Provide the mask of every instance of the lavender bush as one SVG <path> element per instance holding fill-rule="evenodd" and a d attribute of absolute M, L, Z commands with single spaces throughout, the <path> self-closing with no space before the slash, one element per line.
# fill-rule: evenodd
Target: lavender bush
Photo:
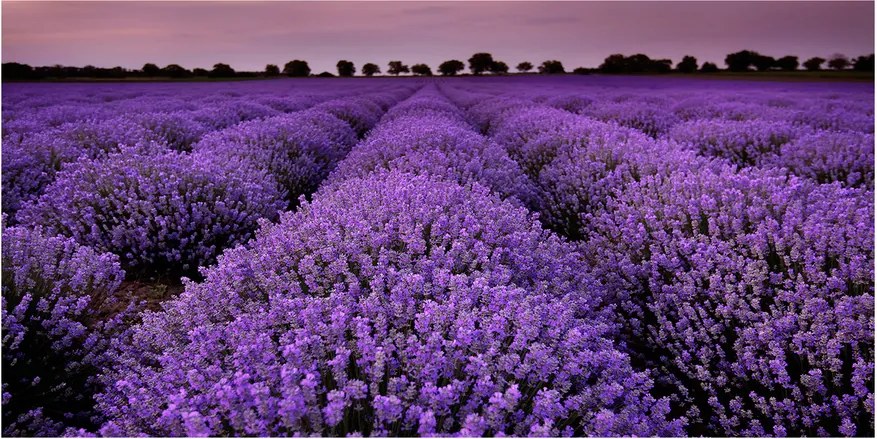
<path fill-rule="evenodd" d="M 702 154 L 709 156 L 719 157 L 739 166 L 764 165 L 774 160 L 784 145 L 794 140 L 801 131 L 786 123 L 755 120 L 745 121 L 711 120 L 698 120 L 681 124 L 674 127 L 668 137 L 673 140 Z"/>
<path fill-rule="evenodd" d="M 190 284 L 183 296 L 167 304 L 163 312 L 147 315 L 130 342 L 122 342 L 110 389 L 99 401 L 110 420 L 103 434 L 203 435 L 345 435 L 516 434 L 557 435 L 682 434 L 683 420 L 667 420 L 668 402 L 649 397 L 649 375 L 634 371 L 608 338 L 599 296 L 576 293 L 590 289 L 577 267 L 575 251 L 541 229 L 524 210 L 502 202 L 477 185 L 469 188 L 410 174 L 383 173 L 364 179 L 351 179 L 262 231 L 250 248 L 225 253 L 217 267 L 207 271 L 205 284 Z"/>
<path fill-rule="evenodd" d="M 209 134 L 196 145 L 195 150 L 207 160 L 226 162 L 227 166 L 250 165 L 266 171 L 274 177 L 285 190 L 288 198 L 294 205 L 300 196 L 310 194 L 356 143 L 356 134 L 348 125 L 330 114 L 314 110 L 243 123 L 230 128 Z"/>
<path fill-rule="evenodd" d="M 801 136 L 793 141 L 782 146 L 774 164 L 787 168 L 797 175 L 811 178 L 820 183 L 838 182 L 850 187 L 866 187 L 874 189 L 874 135 L 854 132 L 831 132 L 821 131 Z"/>
<path fill-rule="evenodd" d="M 45 236 L 39 228 L 6 227 L 4 217 L 2 256 L 2 384 L 3 434 L 9 436 L 59 436 L 69 428 L 94 428 L 94 393 L 100 357 L 106 343 L 103 332 L 109 325 L 95 315 L 104 304 L 115 299 L 114 294 L 125 275 L 116 256 L 80 246 L 71 239 Z"/>
<path fill-rule="evenodd" d="M 78 243 L 117 254 L 130 277 L 175 276 L 192 273 L 202 264 L 211 263 L 224 248 L 245 242 L 251 237 L 259 218 L 273 219 L 283 206 L 282 193 L 270 177 L 251 168 L 220 166 L 204 157 L 188 155 L 170 151 L 149 155 L 126 150 L 102 160 L 82 160 L 68 167 L 37 201 L 21 210 L 17 218 L 24 224 L 44 226 L 49 232 L 73 237 Z"/>
<path fill-rule="evenodd" d="M 622 292 L 622 309 L 640 309 L 629 316 L 631 328 L 644 328 L 639 336 L 653 351 L 649 354 L 656 364 L 663 364 L 671 386 L 682 388 L 681 401 L 693 405 L 689 415 L 700 420 L 710 434 L 758 436 L 771 435 L 861 435 L 873 431 L 874 304 L 873 275 L 873 205 L 860 191 L 813 183 L 759 171 L 739 174 L 728 171 L 688 171 L 651 177 L 632 185 L 601 215 L 592 221 L 591 239 L 587 242 L 587 253 L 610 264 L 598 266 L 610 290 Z"/>
<path fill-rule="evenodd" d="M 532 203 L 535 195 L 533 185 L 501 147 L 473 131 L 461 122 L 441 116 L 393 116 L 372 132 L 366 140 L 356 147 L 331 176 L 332 183 L 383 169 L 438 176 L 462 183 L 479 182 L 506 196 L 514 196 L 526 203 Z"/>

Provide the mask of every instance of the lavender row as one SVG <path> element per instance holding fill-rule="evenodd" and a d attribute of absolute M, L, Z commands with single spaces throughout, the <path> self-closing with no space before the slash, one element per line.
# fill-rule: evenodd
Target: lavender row
<path fill-rule="evenodd" d="M 94 393 L 104 386 L 96 379 L 107 369 L 108 343 L 126 339 L 133 311 L 142 308 L 117 290 L 122 279 L 144 279 L 193 273 L 198 267 L 213 262 L 220 251 L 248 241 L 260 220 L 275 220 L 289 202 L 280 179 L 298 170 L 273 166 L 271 148 L 291 160 L 316 152 L 328 161 L 316 169 L 299 168 L 302 181 L 325 175 L 355 140 L 354 126 L 365 127 L 391 104 L 412 92 L 404 88 L 360 98 L 376 106 L 374 112 L 353 114 L 348 101 L 327 102 L 316 109 L 237 126 L 198 145 L 191 154 L 157 146 L 138 150 L 125 148 L 98 159 L 82 159 L 65 169 L 37 202 L 25 207 L 19 214 L 23 227 L 6 228 L 4 216 L 3 289 L 4 434 L 52 436 L 63 434 L 84 434 L 103 424 L 103 415 L 95 409 Z M 351 115 L 346 123 L 331 114 Z M 323 145 L 339 149 L 332 154 Z"/>
<path fill-rule="evenodd" d="M 596 276 L 615 294 L 634 354 L 664 372 L 658 383 L 677 395 L 673 405 L 694 420 L 691 432 L 718 435 L 858 435 L 873 432 L 873 230 L 873 204 L 869 192 L 829 184 L 821 185 L 769 170 L 736 171 L 734 167 L 695 156 L 673 144 L 653 140 L 641 134 L 555 110 L 505 98 L 490 98 L 448 88 L 447 93 L 469 108 L 471 117 L 503 144 L 539 186 L 541 203 L 535 206 L 548 226 L 581 242 L 583 254 L 590 255 Z"/>
<path fill-rule="evenodd" d="M 523 93 L 506 85 L 480 88 L 493 96 L 514 96 L 518 102 L 534 101 L 595 119 L 637 129 L 654 138 L 666 138 L 707 156 L 722 158 L 738 166 L 782 167 L 795 175 L 807 177 L 822 183 L 838 181 L 849 187 L 873 187 L 874 112 L 872 97 L 848 93 L 802 92 L 783 91 L 770 93 L 735 90 L 731 92 L 711 90 L 698 91 L 696 87 L 690 85 L 683 91 L 672 89 L 647 90 L 594 88 L 585 94 L 580 88 L 549 87 L 541 90 L 537 87 Z"/>
<path fill-rule="evenodd" d="M 98 398 L 109 420 L 100 432 L 110 435 L 437 435 L 682 435 L 685 420 L 669 418 L 669 400 L 652 398 L 650 376 L 633 369 L 627 356 L 614 347 L 612 325 L 596 284 L 579 269 L 581 257 L 572 245 L 543 230 L 526 210 L 479 183 L 505 190 L 511 174 L 523 177 L 507 156 L 503 161 L 502 151 L 468 127 L 459 111 L 429 87 L 389 111 L 377 128 L 359 143 L 314 197 L 274 225 L 264 227 L 250 246 L 227 252 L 202 284 L 190 284 L 181 296 L 134 328 L 132 339 L 120 343 L 106 392 Z"/>
<path fill-rule="evenodd" d="M 354 143 L 354 128 L 367 128 L 377 120 L 383 110 L 377 102 L 387 103 L 407 93 L 388 93 L 369 99 L 331 101 L 307 111 L 248 123 L 211 134 L 190 153 L 179 152 L 152 143 L 132 148 L 123 148 L 104 157 L 82 159 L 66 167 L 35 201 L 25 206 L 16 217 L 21 223 L 45 226 L 51 233 L 73 237 L 77 242 L 119 255 L 130 278 L 174 277 L 195 274 L 198 267 L 211 263 L 222 250 L 249 241 L 260 219 L 276 220 L 278 212 L 293 205 L 300 196 L 309 194 Z M 353 114 L 357 102 L 368 109 Z M 348 119 L 341 122 L 333 113 Z"/>
<path fill-rule="evenodd" d="M 145 144 L 156 143 L 178 151 L 189 151 L 205 134 L 250 120 L 264 119 L 291 111 L 299 111 L 328 100 L 339 93 L 334 91 L 322 95 L 310 94 L 282 99 L 263 99 L 264 105 L 247 100 L 194 95 L 194 103 L 181 100 L 177 97 L 166 99 L 150 95 L 135 103 L 136 112 L 128 106 L 106 105 L 95 105 L 102 115 L 114 115 L 103 118 L 86 107 L 58 105 L 48 108 L 60 111 L 59 115 L 65 116 L 57 126 L 47 128 L 29 127 L 26 131 L 4 134 L 3 186 L 3 211 L 13 215 L 23 203 L 36 197 L 64 166 L 82 157 L 99 158 L 118 151 L 122 146 L 135 147 Z M 325 103 L 330 111 L 340 111 L 342 105 L 359 105 L 345 100 L 334 100 Z M 25 117 L 4 122 L 4 129 L 11 123 L 16 127 L 18 122 L 29 122 Z M 144 112 L 140 101 L 144 101 L 153 108 Z"/>

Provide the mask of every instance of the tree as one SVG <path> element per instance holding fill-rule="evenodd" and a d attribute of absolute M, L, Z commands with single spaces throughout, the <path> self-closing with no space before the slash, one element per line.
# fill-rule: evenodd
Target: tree
<path fill-rule="evenodd" d="M 646 72 L 650 70 L 652 66 L 652 60 L 647 56 L 643 54 L 636 54 L 628 57 L 626 59 L 627 72 L 632 73 L 642 73 Z"/>
<path fill-rule="evenodd" d="M 672 60 L 668 59 L 657 59 L 652 61 L 649 65 L 646 70 L 647 72 L 664 73 L 670 73 L 672 70 Z"/>
<path fill-rule="evenodd" d="M 209 75 L 209 73 L 206 69 L 200 68 L 196 68 L 194 69 L 193 70 L 193 75 L 195 76 L 204 77 Z"/>
<path fill-rule="evenodd" d="M 11 62 L 2 64 L 2 80 L 15 80 L 36 79 L 38 76 L 32 66 L 25 64 Z"/>
<path fill-rule="evenodd" d="M 336 76 L 333 74 L 329 72 L 325 71 L 321 73 L 315 76 L 325 78 L 333 78 Z"/>
<path fill-rule="evenodd" d="M 490 69 L 491 73 L 496 74 L 507 74 L 509 69 L 508 65 L 504 62 L 500 61 L 496 61 L 491 65 Z"/>
<path fill-rule="evenodd" d="M 444 62 L 439 65 L 438 70 L 443 76 L 454 76 L 465 68 L 464 62 L 457 60 L 453 60 L 449 60 Z"/>
<path fill-rule="evenodd" d="M 346 60 L 340 60 L 336 65 L 337 70 L 339 76 L 344 77 L 352 77 L 355 73 L 356 69 L 355 68 L 354 63 Z"/>
<path fill-rule="evenodd" d="M 273 64 L 268 64 L 265 68 L 265 76 L 272 77 L 281 75 L 280 74 L 280 70 L 278 66 Z"/>
<path fill-rule="evenodd" d="M 478 75 L 486 71 L 489 71 L 491 67 L 495 62 L 491 54 L 481 52 L 483 53 L 477 53 L 470 57 L 468 61 L 470 70 L 473 74 Z"/>
<path fill-rule="evenodd" d="M 191 76 L 191 72 L 183 67 L 176 64 L 171 64 L 162 69 L 162 73 L 166 76 L 173 78 L 181 78 Z"/>
<path fill-rule="evenodd" d="M 127 76 L 128 74 L 128 70 L 120 66 L 116 66 L 108 71 L 108 76 L 114 78 L 123 78 Z"/>
<path fill-rule="evenodd" d="M 718 66 L 714 63 L 708 62 L 706 62 L 701 66 L 700 71 L 703 73 L 714 73 L 719 71 L 719 70 Z"/>
<path fill-rule="evenodd" d="M 516 68 L 520 73 L 524 73 L 528 72 L 534 68 L 534 66 L 529 62 L 525 61 L 520 63 L 516 66 Z"/>
<path fill-rule="evenodd" d="M 758 71 L 762 72 L 769 70 L 775 66 L 776 61 L 773 57 L 762 55 L 756 53 L 754 57 L 752 63 Z"/>
<path fill-rule="evenodd" d="M 778 68 L 785 71 L 794 71 L 798 69 L 799 65 L 798 57 L 789 55 L 777 59 L 774 65 Z"/>
<path fill-rule="evenodd" d="M 146 63 L 141 69 L 144 75 L 149 77 L 160 76 L 161 70 L 156 64 L 150 63 Z"/>
<path fill-rule="evenodd" d="M 379 66 L 375 64 L 371 63 L 367 63 L 362 66 L 362 74 L 366 76 L 370 77 L 376 74 L 381 73 Z"/>
<path fill-rule="evenodd" d="M 409 73 L 410 71 L 408 66 L 403 64 L 401 61 L 390 61 L 388 64 L 388 68 L 387 73 L 397 76 L 401 73 Z"/>
<path fill-rule="evenodd" d="M 847 68 L 850 63 L 849 59 L 845 56 L 841 54 L 834 54 L 828 62 L 828 66 L 833 69 L 838 70 L 843 70 Z"/>
<path fill-rule="evenodd" d="M 698 67 L 697 59 L 693 56 L 686 55 L 676 66 L 676 70 L 682 73 L 692 73 L 696 71 Z"/>
<path fill-rule="evenodd" d="M 218 63 L 213 66 L 213 68 L 208 76 L 215 77 L 231 77 L 235 76 L 235 71 L 228 64 Z"/>
<path fill-rule="evenodd" d="M 416 64 L 411 67 L 411 72 L 416 75 L 425 76 L 432 76 L 432 70 L 428 65 L 424 64 Z"/>
<path fill-rule="evenodd" d="M 285 64 L 283 71 L 283 73 L 291 77 L 305 77 L 310 76 L 311 70 L 306 61 L 300 60 L 294 60 Z"/>
<path fill-rule="evenodd" d="M 564 67 L 560 61 L 556 60 L 545 60 L 538 68 L 539 73 L 546 74 L 560 74 L 565 73 Z"/>
<path fill-rule="evenodd" d="M 622 54 L 612 54 L 605 58 L 603 63 L 599 66 L 599 70 L 604 73 L 622 73 L 626 71 L 626 57 Z"/>
<path fill-rule="evenodd" d="M 857 71 L 868 71 L 873 72 L 875 69 L 875 63 L 874 54 L 871 54 L 867 56 L 860 56 L 855 59 L 853 63 L 853 69 Z"/>
<path fill-rule="evenodd" d="M 822 65 L 826 62 L 826 59 L 819 57 L 814 57 L 804 61 L 803 66 L 809 71 L 816 71 L 820 70 Z"/>
<path fill-rule="evenodd" d="M 756 52 L 745 50 L 739 52 L 728 54 L 725 59 L 725 63 L 728 67 L 728 70 L 737 72 L 744 71 L 748 71 L 755 61 L 756 56 L 757 57 L 761 55 Z"/>
<path fill-rule="evenodd" d="M 572 73 L 580 75 L 586 75 L 591 74 L 591 69 L 590 69 L 583 67 L 576 67 L 572 72 Z"/>

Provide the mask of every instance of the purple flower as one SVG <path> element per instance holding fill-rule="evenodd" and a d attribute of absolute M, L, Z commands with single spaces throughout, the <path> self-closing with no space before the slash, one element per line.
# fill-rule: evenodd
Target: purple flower
<path fill-rule="evenodd" d="M 463 426 L 492 434 L 528 434 L 533 426 L 551 422 L 581 435 L 682 434 L 682 420 L 670 420 L 666 403 L 651 397 L 649 375 L 635 371 L 607 337 L 612 331 L 602 293 L 578 268 L 579 256 L 571 246 L 542 230 L 525 210 L 502 201 L 480 186 L 462 187 L 454 183 L 396 172 L 380 172 L 364 178 L 351 178 L 318 195 L 295 213 L 284 214 L 278 224 L 265 226 L 250 246 L 225 252 L 217 266 L 207 270 L 205 283 L 190 285 L 161 312 L 145 315 L 129 340 L 119 342 L 117 360 L 107 375 L 109 389 L 98 400 L 113 426 L 126 434 L 185 435 L 184 415 L 193 411 L 202 415 L 211 435 L 232 434 L 460 434 Z M 610 427 L 599 427 L 597 415 L 609 411 L 616 419 Z M 536 414 L 526 408 L 535 405 L 545 408 Z M 553 402 L 538 402 L 550 393 Z"/>
<path fill-rule="evenodd" d="M 40 228 L 6 227 L 4 217 L 2 256 L 3 285 L 2 290 L 3 401 L 4 435 L 19 436 L 59 436 L 68 428 L 93 428 L 95 381 L 113 321 L 102 317 L 118 298 L 114 295 L 124 276 L 116 256 L 77 245 L 71 238 L 46 237 Z"/>
<path fill-rule="evenodd" d="M 198 266 L 211 263 L 224 248 L 246 242 L 252 235 L 260 218 L 274 219 L 283 205 L 282 194 L 272 179 L 255 169 L 224 167 L 204 156 L 168 152 L 146 155 L 127 150 L 102 160 L 81 160 L 67 168 L 37 201 L 19 212 L 18 218 L 23 224 L 44 226 L 50 233 L 71 236 L 76 242 L 118 255 L 129 276 L 134 278 L 195 273 Z"/>

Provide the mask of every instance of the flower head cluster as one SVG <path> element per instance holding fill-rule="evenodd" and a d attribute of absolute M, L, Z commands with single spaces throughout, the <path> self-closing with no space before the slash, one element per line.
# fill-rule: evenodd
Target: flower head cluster
<path fill-rule="evenodd" d="M 788 168 L 794 174 L 811 178 L 820 183 L 838 182 L 851 187 L 874 187 L 874 135 L 854 132 L 834 132 L 821 131 L 804 135 L 789 143 L 783 145 L 775 162 L 776 165 Z"/>
<path fill-rule="evenodd" d="M 646 374 L 632 370 L 627 358 L 605 336 L 609 331 L 599 293 L 578 267 L 578 254 L 567 244 L 541 229 L 525 210 L 501 201 L 479 185 L 467 187 L 422 176 L 392 172 L 350 179 L 263 229 L 249 247 L 227 251 L 201 284 L 192 284 L 162 312 L 146 315 L 130 340 L 120 344 L 119 356 L 100 404 L 109 419 L 102 433 L 116 435 L 346 435 L 460 434 L 465 435 L 682 435 L 682 420 L 668 420 L 668 402 L 649 396 L 651 381 Z"/>
<path fill-rule="evenodd" d="M 598 217 L 593 219 L 586 253 L 612 264 L 596 265 L 609 289 L 625 294 L 622 299 L 642 308 L 631 316 L 631 328 L 644 328 L 639 337 L 649 341 L 651 353 L 674 385 L 683 389 L 682 401 L 693 405 L 705 427 L 717 434 L 759 436 L 769 434 L 848 435 L 874 428 L 862 415 L 872 413 L 874 352 L 873 205 L 863 191 L 823 185 L 758 170 L 738 174 L 729 170 L 689 170 L 650 177 L 631 185 Z"/>
<path fill-rule="evenodd" d="M 194 273 L 200 265 L 210 263 L 225 248 L 246 242 L 252 235 L 259 218 L 274 219 L 283 205 L 282 194 L 271 177 L 252 168 L 222 166 L 206 157 L 169 151 L 147 155 L 132 151 L 123 151 L 102 160 L 82 160 L 67 167 L 37 201 L 21 210 L 17 218 L 24 224 L 44 226 L 50 232 L 72 237 L 80 244 L 117 254 L 130 277 L 142 277 Z"/>
<path fill-rule="evenodd" d="M 686 122 L 678 125 L 668 134 L 668 138 L 704 155 L 723 158 L 736 165 L 743 166 L 763 165 L 775 160 L 782 147 L 801 134 L 801 130 L 787 123 L 757 120 L 739 121 L 717 119 Z"/>
<path fill-rule="evenodd" d="M 349 125 L 328 113 L 312 110 L 260 120 L 242 123 L 227 129 L 208 134 L 195 147 L 195 151 L 209 160 L 225 162 L 230 166 L 253 166 L 266 171 L 276 179 L 286 191 L 287 197 L 294 204 L 300 196 L 312 193 L 338 162 L 343 158 L 356 142 L 356 135 Z"/>
<path fill-rule="evenodd" d="M 534 188 L 515 162 L 510 159 L 502 147 L 475 132 L 464 123 L 441 116 L 421 116 L 394 117 L 380 125 L 341 162 L 338 168 L 332 175 L 330 184 L 383 169 L 396 170 L 417 174 L 427 174 L 463 183 L 478 182 L 505 196 L 514 196 L 527 204 L 533 203 Z"/>
<path fill-rule="evenodd" d="M 670 143 L 655 142 L 585 118 L 572 118 L 535 105 L 489 111 L 487 102 L 469 103 L 473 119 L 488 116 L 492 135 L 535 181 L 540 192 L 539 217 L 555 230 L 583 241 L 581 247 L 595 273 L 614 296 L 628 351 L 658 371 L 658 387 L 674 395 L 674 408 L 688 414 L 692 432 L 719 435 L 867 435 L 873 431 L 873 278 L 873 207 L 871 192 L 787 177 L 783 170 L 750 168 L 740 173 L 734 167 L 692 155 Z M 696 120 L 672 127 L 670 137 L 686 135 L 718 149 L 709 153 L 748 165 L 783 166 L 821 182 L 846 181 L 851 187 L 873 168 L 869 160 L 858 159 L 868 135 L 839 132 L 809 134 L 809 127 L 759 120 L 756 116 L 730 120 Z M 790 102 L 782 99 L 751 104 L 752 114 L 773 107 L 777 116 Z M 849 163 L 849 176 L 840 172 L 841 163 Z M 818 151 L 812 145 L 817 142 L 826 146 Z"/>
<path fill-rule="evenodd" d="M 92 120 L 68 123 L 56 128 L 31 134 L 16 142 L 4 140 L 2 173 L 3 185 L 3 212 L 12 215 L 26 202 L 40 195 L 47 185 L 54 180 L 56 173 L 70 163 L 82 157 L 97 158 L 120 151 L 125 146 L 146 150 L 158 151 L 165 145 L 151 140 L 160 140 L 138 124 L 126 120 Z"/>
<path fill-rule="evenodd" d="M 160 113 L 154 112 L 124 116 L 146 129 L 149 134 L 147 139 L 164 144 L 170 148 L 179 151 L 187 151 L 209 130 L 205 125 L 192 118 L 190 114 L 183 112 Z"/>
<path fill-rule="evenodd" d="M 213 130 L 225 128 L 246 121 L 266 118 L 280 114 L 277 110 L 269 106 L 241 99 L 224 102 L 214 103 L 192 112 L 190 117 L 197 122 L 207 126 Z"/>
<path fill-rule="evenodd" d="M 326 102 L 314 107 L 316 110 L 325 111 L 348 123 L 354 130 L 358 136 L 362 136 L 369 130 L 377 124 L 384 112 L 383 108 L 377 103 L 372 100 L 363 97 L 353 98 L 339 99 Z"/>
<path fill-rule="evenodd" d="M 68 238 L 45 236 L 39 228 L 6 227 L 4 217 L 2 256 L 2 382 L 3 434 L 9 436 L 59 436 L 67 428 L 93 428 L 94 380 L 101 351 L 105 345 L 96 313 L 102 305 L 114 299 L 113 295 L 125 275 L 116 256 L 80 246 Z"/>
<path fill-rule="evenodd" d="M 635 99 L 629 99 L 621 102 L 596 102 L 587 107 L 585 114 L 600 120 L 613 122 L 623 126 L 639 130 L 651 137 L 659 137 L 666 133 L 679 122 L 678 118 L 671 112 L 665 110 L 665 106 L 657 104 L 651 104 Z"/>

